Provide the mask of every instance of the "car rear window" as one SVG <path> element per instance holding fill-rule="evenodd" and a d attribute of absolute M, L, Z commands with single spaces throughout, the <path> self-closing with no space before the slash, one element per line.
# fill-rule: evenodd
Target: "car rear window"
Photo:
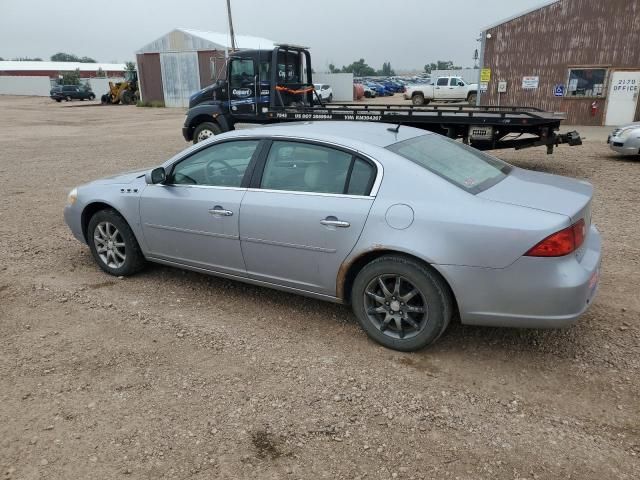
<path fill-rule="evenodd" d="M 498 183 L 508 175 L 512 168 L 509 164 L 460 143 L 438 135 L 429 134 L 417 137 L 390 145 L 387 149 L 421 166 L 466 191 L 473 194 L 479 193 Z"/>

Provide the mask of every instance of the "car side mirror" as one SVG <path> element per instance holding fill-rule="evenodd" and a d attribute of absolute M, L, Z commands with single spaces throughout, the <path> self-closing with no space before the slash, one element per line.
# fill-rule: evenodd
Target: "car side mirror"
<path fill-rule="evenodd" d="M 158 167 L 145 174 L 145 179 L 147 184 L 158 184 L 163 183 L 166 179 L 166 170 L 162 167 Z"/>
<path fill-rule="evenodd" d="M 461 86 L 465 86 L 465 84 L 460 82 L 459 81 L 458 86 L 463 87 Z"/>

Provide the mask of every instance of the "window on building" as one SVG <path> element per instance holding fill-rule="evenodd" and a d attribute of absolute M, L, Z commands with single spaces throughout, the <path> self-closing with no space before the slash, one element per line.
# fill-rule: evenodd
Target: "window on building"
<path fill-rule="evenodd" d="M 604 96 L 605 92 L 605 84 L 607 77 L 607 69 L 570 69 L 566 95 L 570 97 L 595 97 Z"/>

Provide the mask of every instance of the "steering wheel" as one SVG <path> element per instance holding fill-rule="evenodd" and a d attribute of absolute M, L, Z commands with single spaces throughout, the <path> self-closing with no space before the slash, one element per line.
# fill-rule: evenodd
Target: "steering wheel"
<path fill-rule="evenodd" d="M 178 184 L 190 184 L 194 185 L 197 184 L 196 180 L 189 176 L 181 173 L 176 173 L 174 176 L 174 182 Z"/>
<path fill-rule="evenodd" d="M 230 165 L 224 160 L 218 159 L 214 159 L 207 163 L 205 170 L 205 176 L 207 183 L 211 184 L 220 174 L 227 175 L 237 175 L 237 171 Z M 215 164 L 222 165 L 222 168 L 218 168 L 214 167 Z"/>

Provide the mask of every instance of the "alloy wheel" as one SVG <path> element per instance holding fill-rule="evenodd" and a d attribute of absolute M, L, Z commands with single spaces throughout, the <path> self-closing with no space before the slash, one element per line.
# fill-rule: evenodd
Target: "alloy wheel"
<path fill-rule="evenodd" d="M 112 223 L 104 221 L 98 224 L 94 231 L 94 244 L 98 255 L 102 262 L 108 267 L 117 269 L 122 267 L 126 260 L 126 256 L 125 243 L 121 233 Z"/>
<path fill-rule="evenodd" d="M 199 142 L 203 141 L 213 136 L 214 136 L 214 132 L 210 130 L 206 129 L 204 129 L 198 133 L 197 140 Z"/>
<path fill-rule="evenodd" d="M 364 297 L 364 305 L 368 319 L 383 334 L 392 338 L 403 339 L 414 337 L 423 330 L 428 320 L 428 308 L 425 298 L 418 288 L 406 278 L 400 275 L 391 274 L 377 276 L 366 287 Z"/>

